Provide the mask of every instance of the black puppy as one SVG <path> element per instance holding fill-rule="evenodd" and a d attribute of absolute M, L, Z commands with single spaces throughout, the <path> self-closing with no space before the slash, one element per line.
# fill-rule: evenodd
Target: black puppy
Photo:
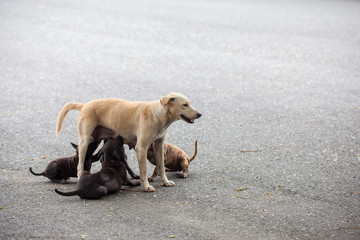
<path fill-rule="evenodd" d="M 66 180 L 71 177 L 77 177 L 78 154 L 77 145 L 71 143 L 76 150 L 76 154 L 74 156 L 68 157 L 59 158 L 52 161 L 48 164 L 43 172 L 37 173 L 33 172 L 31 166 L 29 169 L 32 174 L 39 176 L 44 176 L 48 178 L 53 182 L 58 183 L 66 183 Z M 86 154 L 85 162 L 84 167 L 87 171 L 90 171 L 92 163 L 99 160 L 100 155 L 92 155 L 98 146 L 100 144 L 96 141 L 91 141 L 88 147 Z"/>
<path fill-rule="evenodd" d="M 110 139 L 106 142 L 101 150 L 104 157 L 102 164 L 102 168 L 99 172 L 92 174 L 88 171 L 84 171 L 80 177 L 78 183 L 78 189 L 74 191 L 70 192 L 62 192 L 55 188 L 55 192 L 61 195 L 66 196 L 72 196 L 77 195 L 83 199 L 98 199 L 105 195 L 109 193 L 114 193 L 120 190 L 121 185 L 137 186 L 140 185 L 140 181 L 130 180 L 127 176 L 125 162 L 125 153 L 123 145 L 123 140 L 121 136 L 119 136 L 114 139 Z"/>
<path fill-rule="evenodd" d="M 123 163 L 125 166 L 127 171 L 133 179 L 140 179 L 140 175 L 139 174 L 135 174 L 128 164 L 127 161 L 127 156 L 125 153 L 124 158 L 125 156 Z M 101 149 L 98 152 L 90 157 L 90 161 L 93 162 L 98 161 L 100 158 L 100 162 L 103 163 L 104 160 L 103 151 L 102 152 Z M 104 144 L 108 141 L 106 140 L 105 139 Z M 86 165 L 86 162 L 85 163 Z"/>

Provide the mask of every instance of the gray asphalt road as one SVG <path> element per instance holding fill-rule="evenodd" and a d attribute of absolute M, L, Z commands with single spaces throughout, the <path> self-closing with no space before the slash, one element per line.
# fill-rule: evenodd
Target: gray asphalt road
<path fill-rule="evenodd" d="M 144 1 L 15 1 L 5 0 L 0 2 L 0 84 L 2 91 L 0 97 L 0 239 L 283 239 L 360 239 L 360 150 L 359 146 L 360 130 L 360 2 L 356 1 L 168 1 L 164 0 Z M 189 179 L 180 179 L 177 173 L 169 173 L 168 177 L 178 185 L 172 188 L 161 187 L 160 179 L 153 184 L 158 190 L 153 193 L 144 193 L 141 187 L 129 189 L 96 201 L 84 201 L 76 197 L 65 197 L 55 194 L 54 189 L 71 190 L 76 187 L 76 178 L 66 185 L 50 183 L 46 178 L 30 175 L 28 167 L 41 171 L 51 159 L 74 154 L 69 142 L 77 142 L 76 123 L 78 112 L 70 112 L 65 120 L 62 132 L 56 138 L 55 129 L 57 115 L 64 104 L 71 101 L 84 102 L 99 98 L 112 97 L 134 100 L 157 100 L 169 92 L 179 92 L 188 96 L 203 116 L 192 125 L 178 121 L 169 128 L 167 140 L 192 155 L 194 140 L 199 140 L 199 154 L 191 165 Z M 127 151 L 130 165 L 138 172 L 135 151 Z M 97 163 L 93 166 L 95 171 L 101 167 Z"/>

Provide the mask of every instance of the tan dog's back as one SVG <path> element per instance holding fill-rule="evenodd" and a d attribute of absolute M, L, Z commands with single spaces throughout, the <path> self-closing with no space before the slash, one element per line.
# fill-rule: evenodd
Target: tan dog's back
<path fill-rule="evenodd" d="M 115 133 L 122 136 L 124 139 L 125 143 L 131 143 L 136 141 L 136 136 L 139 129 L 138 125 L 140 124 L 141 117 L 145 117 L 147 121 L 153 121 L 153 111 L 157 111 L 156 106 L 156 102 L 133 102 L 121 99 L 106 98 L 104 99 L 98 99 L 85 104 L 79 103 L 69 103 L 64 106 L 59 115 L 56 130 L 57 135 L 61 130 L 64 118 L 65 118 L 69 110 L 80 110 L 78 122 L 88 121 L 97 126 L 102 126 L 111 130 Z"/>
<path fill-rule="evenodd" d="M 78 121 L 89 121 L 89 119 L 96 122 L 98 126 L 99 125 L 108 128 L 113 131 L 117 134 L 123 134 L 131 129 L 135 129 L 136 119 L 136 114 L 133 114 L 138 110 L 139 104 L 125 100 L 119 99 L 106 98 L 108 99 L 100 99 L 87 103 L 84 107 L 80 112 Z"/>

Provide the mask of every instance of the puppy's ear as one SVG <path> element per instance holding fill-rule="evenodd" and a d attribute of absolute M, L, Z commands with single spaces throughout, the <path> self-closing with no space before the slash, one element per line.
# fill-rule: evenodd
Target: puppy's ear
<path fill-rule="evenodd" d="M 174 101 L 175 101 L 175 97 L 174 97 L 164 96 L 166 97 L 162 97 L 160 100 L 161 105 L 165 107 L 170 103 Z"/>
<path fill-rule="evenodd" d="M 73 148 L 76 149 L 77 149 L 78 145 L 74 144 L 75 143 L 70 142 Z"/>

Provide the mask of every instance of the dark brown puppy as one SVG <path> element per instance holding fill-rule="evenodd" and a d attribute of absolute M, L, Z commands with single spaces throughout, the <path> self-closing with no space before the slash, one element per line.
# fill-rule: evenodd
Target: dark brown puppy
<path fill-rule="evenodd" d="M 132 180 L 128 179 L 126 171 L 125 160 L 125 153 L 123 145 L 123 140 L 121 136 L 119 136 L 114 139 L 110 139 L 106 142 L 101 150 L 104 157 L 102 164 L 102 168 L 99 172 L 92 174 L 88 171 L 84 171 L 80 177 L 78 182 L 78 186 L 77 190 L 70 192 L 62 192 L 55 188 L 55 192 L 61 195 L 66 196 L 72 196 L 77 195 L 83 199 L 98 199 L 105 195 L 109 193 L 114 193 L 120 190 L 121 185 L 137 186 L 140 185 L 140 181 Z"/>
<path fill-rule="evenodd" d="M 166 170 L 172 172 L 183 171 L 183 178 L 187 178 L 188 174 L 188 167 L 191 161 L 196 157 L 197 153 L 197 139 L 195 142 L 195 151 L 192 157 L 190 159 L 189 157 L 186 153 L 179 148 L 174 145 L 168 143 L 164 143 L 164 162 Z M 152 145 L 151 145 L 147 153 L 147 158 L 152 164 L 156 166 L 156 163 L 153 149 Z M 158 175 L 158 167 L 155 167 L 154 171 L 151 177 L 149 177 L 149 181 L 153 181 Z"/>
<path fill-rule="evenodd" d="M 49 178 L 52 182 L 61 183 L 66 183 L 66 180 L 71 177 L 77 177 L 77 172 L 78 158 L 79 160 L 77 145 L 72 143 L 72 146 L 76 149 L 76 153 L 74 156 L 68 157 L 59 158 L 52 161 L 46 166 L 45 170 L 41 173 L 37 173 L 33 172 L 31 166 L 29 169 L 32 174 L 39 176 L 44 176 Z M 99 126 L 95 128 L 95 129 L 92 135 L 92 139 L 91 143 L 88 148 L 86 153 L 86 157 L 85 170 L 90 171 L 92 163 L 98 161 L 102 155 L 98 154 L 92 156 L 92 155 L 102 140 L 106 140 L 111 137 L 116 137 L 112 131 L 106 128 L 105 128 Z"/>
<path fill-rule="evenodd" d="M 111 138 L 116 138 L 116 135 L 110 130 L 106 128 L 99 126 L 97 126 L 94 131 L 92 137 L 93 139 L 104 140 L 104 145 L 106 141 Z M 125 153 L 125 159 L 124 163 L 126 167 L 126 169 L 133 179 L 140 179 L 140 175 L 134 173 L 127 163 L 127 156 Z M 93 162 L 94 162 L 100 159 L 100 160 L 102 164 L 103 158 L 103 151 L 99 150 L 98 153 L 90 157 L 90 161 Z M 129 149 L 133 148 L 134 147 L 129 145 Z"/>
<path fill-rule="evenodd" d="M 43 172 L 37 173 L 33 172 L 31 166 L 29 169 L 32 174 L 39 176 L 44 176 L 48 178 L 53 182 L 58 183 L 66 183 L 66 180 L 72 177 L 77 177 L 78 153 L 77 149 L 77 145 L 71 143 L 76 150 L 76 154 L 74 156 L 68 157 L 59 158 L 52 161 L 48 164 Z M 91 168 L 92 162 L 98 161 L 100 156 L 98 157 L 94 157 L 90 158 L 98 146 L 98 141 L 91 141 L 88 147 L 86 154 L 85 169 L 89 172 Z"/>

